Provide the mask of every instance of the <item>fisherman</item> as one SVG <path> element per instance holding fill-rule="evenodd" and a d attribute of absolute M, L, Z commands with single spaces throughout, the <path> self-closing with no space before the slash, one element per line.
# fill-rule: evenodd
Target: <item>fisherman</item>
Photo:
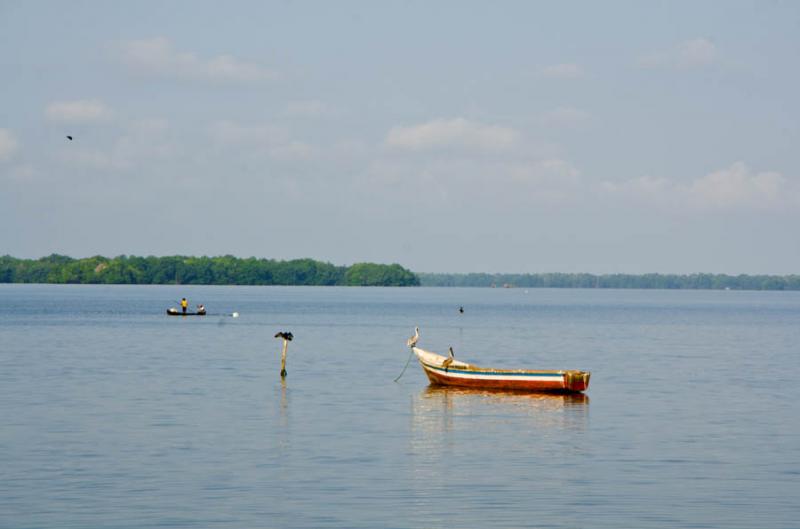
<path fill-rule="evenodd" d="M 205 314 L 206 311 L 204 305 L 200 304 L 198 304 L 197 307 L 197 313 L 200 314 Z"/>
<path fill-rule="evenodd" d="M 185 297 L 183 297 L 180 303 L 183 315 L 187 313 L 188 303 Z"/>

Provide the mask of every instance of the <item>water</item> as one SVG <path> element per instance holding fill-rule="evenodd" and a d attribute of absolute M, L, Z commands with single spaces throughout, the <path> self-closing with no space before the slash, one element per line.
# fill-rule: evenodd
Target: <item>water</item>
<path fill-rule="evenodd" d="M 800 424 L 795 392 L 800 373 L 800 293 L 753 292 L 475 289 L 377 289 L 361 288 L 0 285 L 0 528 L 67 528 L 215 527 L 238 528 L 653 527 L 796 528 L 800 522 Z M 405 342 L 417 324 L 421 327 L 420 346 L 443 353 L 452 345 L 458 357 L 482 366 L 589 369 L 593 375 L 587 397 L 504 394 L 430 388 L 416 362 L 394 383 L 408 356 Z M 239 312 L 242 317 L 168 318 L 163 311 L 183 296 L 217 314 Z M 279 330 L 292 331 L 285 385 L 279 379 L 281 342 L 272 337 Z"/>

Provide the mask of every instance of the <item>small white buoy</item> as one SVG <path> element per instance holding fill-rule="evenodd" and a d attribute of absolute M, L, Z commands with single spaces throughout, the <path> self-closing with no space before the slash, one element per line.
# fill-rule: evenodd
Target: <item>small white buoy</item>
<path fill-rule="evenodd" d="M 232 315 L 233 318 L 237 318 L 239 315 L 239 313 L 237 312 L 233 312 Z"/>

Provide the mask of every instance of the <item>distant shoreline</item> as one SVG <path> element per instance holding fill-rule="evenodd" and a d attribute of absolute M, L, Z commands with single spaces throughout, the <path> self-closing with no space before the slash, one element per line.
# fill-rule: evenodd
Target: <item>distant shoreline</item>
<path fill-rule="evenodd" d="M 509 274 L 485 274 L 481 273 L 459 274 L 417 273 L 421 286 L 442 287 L 524 288 L 528 289 L 541 288 L 633 289 L 686 290 L 713 290 L 796 291 L 800 290 L 800 275 L 736 275 L 699 273 L 695 274 L 603 274 L 569 273 Z"/>
<path fill-rule="evenodd" d="M 8 256 L 0 256 L 0 283 L 35 284 L 215 285 L 248 286 L 399 286 L 499 288 L 563 288 L 699 290 L 800 291 L 800 275 L 736 275 L 703 273 L 691 274 L 610 274 L 564 273 L 507 274 L 470 273 L 462 274 L 432 273 L 415 273 L 397 264 L 356 263 L 350 266 L 339 266 L 311 259 L 299 259 L 286 261 L 228 256 L 211 257 L 175 256 L 156 257 L 120 256 L 110 258 L 98 256 L 77 259 L 56 254 L 38 259 L 21 259 Z"/>

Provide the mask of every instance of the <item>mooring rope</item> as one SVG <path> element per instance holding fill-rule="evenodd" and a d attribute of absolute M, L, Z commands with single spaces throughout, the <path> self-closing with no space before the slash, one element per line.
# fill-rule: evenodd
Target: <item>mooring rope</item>
<path fill-rule="evenodd" d="M 413 355 L 413 348 L 412 348 L 409 355 L 408 359 L 402 371 L 398 377 L 394 379 L 394 382 L 396 382 L 402 377 L 406 370 L 410 362 Z"/>

